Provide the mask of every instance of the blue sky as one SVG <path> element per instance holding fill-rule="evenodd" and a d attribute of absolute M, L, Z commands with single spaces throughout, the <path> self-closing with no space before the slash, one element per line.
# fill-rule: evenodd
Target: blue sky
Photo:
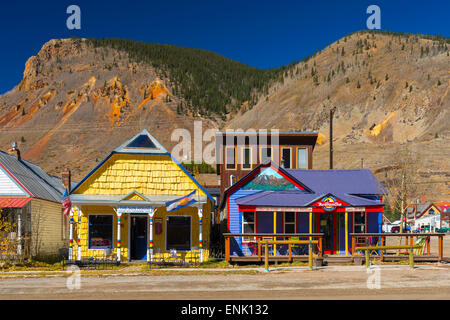
<path fill-rule="evenodd" d="M 343 1 L 270 1 L 262 0 L 254 1 L 236 0 L 216 1 L 212 0 L 182 1 L 154 0 L 100 1 L 61 0 L 57 1 L 3 1 L 0 5 L 0 27 L 2 38 L 2 49 L 0 53 L 0 94 L 9 91 L 21 80 L 26 60 L 37 53 L 43 44 L 51 38 L 84 37 L 113 37 L 199 48 L 210 50 L 249 65 L 265 69 L 280 66 L 305 57 L 352 32 L 366 29 L 367 7 L 373 3 L 381 8 L 381 30 L 450 36 L 450 20 L 447 15 L 450 10 L 450 1 L 408 1 L 404 0 L 394 1 L 365 0 Z M 66 26 L 67 15 L 66 10 L 71 3 L 81 7 L 81 30 L 68 30 Z"/>

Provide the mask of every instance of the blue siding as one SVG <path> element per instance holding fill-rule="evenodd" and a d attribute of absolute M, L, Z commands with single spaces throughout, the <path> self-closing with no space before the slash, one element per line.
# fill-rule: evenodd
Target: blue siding
<path fill-rule="evenodd" d="M 244 190 L 240 189 L 235 192 L 229 196 L 229 222 L 230 228 L 229 233 L 242 233 L 242 212 L 238 212 L 238 206 L 236 202 L 236 199 L 256 193 L 261 191 L 255 190 Z M 245 254 L 248 249 L 246 245 L 242 247 L 242 239 L 239 237 L 233 237 L 230 242 L 230 255 L 238 255 L 240 256 Z"/>
<path fill-rule="evenodd" d="M 258 215 L 258 233 L 273 233 L 273 213 L 269 212 L 259 212 Z"/>
<path fill-rule="evenodd" d="M 379 232 L 379 227 L 378 223 L 379 219 L 379 213 L 368 213 L 368 232 L 371 233 L 375 233 Z"/>

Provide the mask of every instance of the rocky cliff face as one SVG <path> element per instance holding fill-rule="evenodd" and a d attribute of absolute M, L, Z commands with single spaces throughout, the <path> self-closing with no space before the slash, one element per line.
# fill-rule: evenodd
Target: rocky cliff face
<path fill-rule="evenodd" d="M 362 166 L 376 170 L 388 166 L 396 156 L 401 157 L 401 149 L 406 146 L 418 156 L 419 180 L 429 199 L 440 200 L 450 198 L 450 147 L 449 143 L 450 101 L 449 97 L 450 63 L 448 41 L 426 39 L 419 36 L 355 33 L 337 41 L 286 72 L 284 80 L 272 86 L 252 109 L 244 102 L 240 112 L 228 115 L 224 123 L 219 117 L 204 119 L 188 114 L 177 114 L 177 106 L 184 98 L 174 94 L 170 79 L 148 64 L 136 63 L 124 52 L 109 48 L 94 48 L 81 39 L 49 40 L 36 55 L 27 60 L 22 81 L 12 90 L 0 97 L 0 149 L 8 149 L 12 141 L 18 141 L 24 158 L 36 162 L 51 173 L 59 175 L 63 167 L 69 166 L 74 174 L 74 179 L 80 179 L 112 150 L 141 129 L 147 128 L 169 151 L 176 144 L 169 138 L 173 129 L 184 128 L 193 131 L 193 120 L 203 120 L 203 128 L 276 128 L 282 130 L 319 131 L 318 144 L 314 152 L 314 168 L 328 168 L 329 108 L 336 105 L 334 124 L 334 168 L 357 168 Z"/>

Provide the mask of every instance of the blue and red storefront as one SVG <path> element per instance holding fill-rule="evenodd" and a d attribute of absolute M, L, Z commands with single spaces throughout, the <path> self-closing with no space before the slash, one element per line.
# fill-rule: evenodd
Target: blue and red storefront
<path fill-rule="evenodd" d="M 272 163 L 268 163 L 257 167 L 233 186 L 225 191 L 222 207 L 226 211 L 228 233 L 241 235 L 231 238 L 229 251 L 232 256 L 251 256 L 256 253 L 253 235 L 246 238 L 245 234 L 263 236 L 268 234 L 275 235 L 277 239 L 282 239 L 284 235 L 312 233 L 322 233 L 322 248 L 324 254 L 348 254 L 352 253 L 351 233 L 381 233 L 383 208 L 382 197 L 385 191 L 383 187 L 368 169 L 333 170 L 319 170 L 283 169 Z M 274 249 L 278 255 L 282 255 L 286 248 L 281 245 Z M 304 254 L 305 250 L 299 250 Z"/>

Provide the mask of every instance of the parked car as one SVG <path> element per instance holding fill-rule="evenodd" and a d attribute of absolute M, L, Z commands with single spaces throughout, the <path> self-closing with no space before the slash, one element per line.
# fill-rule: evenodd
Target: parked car
<path fill-rule="evenodd" d="M 396 226 L 392 226 L 391 231 L 391 233 L 399 233 L 400 231 L 400 226 L 398 225 L 394 225 Z"/>
<path fill-rule="evenodd" d="M 450 232 L 450 228 L 442 228 L 434 230 L 439 233 L 445 233 Z"/>

